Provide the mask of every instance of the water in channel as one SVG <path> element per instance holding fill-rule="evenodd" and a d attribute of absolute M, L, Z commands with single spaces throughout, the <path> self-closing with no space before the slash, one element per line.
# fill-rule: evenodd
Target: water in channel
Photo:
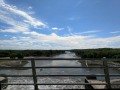
<path fill-rule="evenodd" d="M 96 69 L 77 68 L 45 68 L 47 69 L 43 68 L 45 69 L 36 69 L 37 76 L 38 75 L 66 75 L 70 74 L 74 75 L 72 74 L 78 75 L 84 74 L 82 75 L 86 74 L 103 74 L 103 69 L 98 68 Z M 37 80 L 38 78 L 38 83 L 84 83 L 84 77 L 38 77 Z M 35 62 L 36 66 L 81 66 L 81 63 L 77 60 L 40 60 L 42 61 L 37 61 Z M 74 88 L 79 89 L 84 89 L 84 86 L 82 85 L 40 85 L 38 86 L 40 90 L 51 89 L 76 89 Z M 30 69 L 26 70 L 0 70 L 0 74 L 15 75 L 32 75 L 32 70 Z M 33 81 L 32 77 L 9 77 L 8 79 L 9 81 L 7 82 L 12 83 L 33 83 Z M 10 85 L 4 90 L 34 90 L 34 86 L 32 85 Z M 59 55 L 53 57 L 57 58 L 76 58 L 77 56 L 73 53 L 66 53 L 64 54 Z M 110 70 L 110 73 L 113 74 L 120 74 L 119 72 L 114 70 Z M 26 64 L 25 67 L 27 66 L 27 67 L 31 66 L 31 63 L 30 62 Z M 98 77 L 98 79 L 103 79 L 102 77 Z"/>

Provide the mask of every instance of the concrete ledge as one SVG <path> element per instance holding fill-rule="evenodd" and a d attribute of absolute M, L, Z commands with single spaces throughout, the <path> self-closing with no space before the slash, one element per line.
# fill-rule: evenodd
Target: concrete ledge
<path fill-rule="evenodd" d="M 8 79 L 5 74 L 0 74 L 0 90 L 7 88 L 8 85 L 7 85 L 3 83 L 8 83 Z"/>
<path fill-rule="evenodd" d="M 105 84 L 105 82 L 97 80 L 88 80 L 87 79 L 88 83 L 99 84 Z M 105 89 L 106 85 L 90 85 L 94 88 L 92 89 Z"/>
<path fill-rule="evenodd" d="M 85 79 L 85 83 L 87 83 L 92 84 L 90 85 L 85 85 L 85 89 L 105 89 L 106 87 L 106 85 L 92 85 L 93 84 L 105 84 L 105 82 L 101 81 L 96 79 L 96 76 L 92 75 L 88 76 L 87 75 Z"/>
<path fill-rule="evenodd" d="M 87 76 L 85 79 L 85 83 L 89 83 L 90 85 L 85 85 L 85 89 L 107 89 L 106 86 L 107 85 L 91 85 L 93 84 L 106 84 L 106 82 L 105 81 L 97 80 L 96 77 L 91 75 L 92 76 Z M 116 79 L 111 79 L 110 81 L 112 90 L 113 89 L 120 89 L 120 85 L 111 85 L 114 84 L 120 84 L 120 78 Z"/>

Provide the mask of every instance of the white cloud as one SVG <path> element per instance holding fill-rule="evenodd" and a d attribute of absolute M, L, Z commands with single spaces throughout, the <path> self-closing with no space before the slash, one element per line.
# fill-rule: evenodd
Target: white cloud
<path fill-rule="evenodd" d="M 14 36 L 10 39 L 16 39 L 18 38 Z"/>
<path fill-rule="evenodd" d="M 46 36 L 46 35 L 38 33 L 38 32 L 33 31 L 29 32 L 30 31 L 26 32 L 22 32 L 24 33 L 22 34 L 29 35 L 37 37 L 40 36 L 38 37 L 42 36 Z"/>
<path fill-rule="evenodd" d="M 93 48 L 102 48 L 107 47 L 116 48 L 120 48 L 120 36 L 111 37 L 107 38 L 98 38 L 91 36 L 82 36 L 78 35 L 66 36 L 58 36 L 57 34 L 53 33 L 49 34 L 51 35 L 46 35 L 35 32 L 26 32 L 26 35 L 29 35 L 29 37 L 27 36 L 20 36 L 16 38 L 14 38 L 11 40 L 0 40 L 0 45 L 5 45 L 6 43 L 6 46 L 2 46 L 3 49 L 7 48 L 12 49 L 8 47 L 10 47 L 10 46 L 15 49 L 17 48 L 17 49 L 21 48 L 19 49 L 74 49 L 79 48 L 77 49 Z M 13 45 L 14 42 L 14 47 Z"/>
<path fill-rule="evenodd" d="M 29 5 L 28 10 L 30 10 L 34 7 L 30 6 Z"/>
<path fill-rule="evenodd" d="M 13 26 L 12 28 L 6 29 L 1 30 L 0 28 L 0 32 L 4 32 L 17 33 L 22 32 L 22 33 L 30 30 L 26 27 L 20 26 Z"/>
<path fill-rule="evenodd" d="M 7 24 L 13 26 L 15 26 L 17 23 L 14 19 L 9 16 L 6 15 L 2 13 L 1 12 L 0 19 L 1 20 Z M 2 16 L 2 14 L 3 14 L 3 15 Z"/>
<path fill-rule="evenodd" d="M 88 34 L 100 32 L 99 30 L 91 30 L 89 31 L 82 32 L 76 33 L 75 32 L 76 35 L 83 34 Z"/>
<path fill-rule="evenodd" d="M 0 8 L 3 9 L 5 10 L 3 11 L 9 12 L 9 16 L 8 14 L 7 16 L 8 18 L 12 18 L 13 20 L 13 16 L 10 15 L 11 13 L 13 15 L 14 13 L 14 17 L 16 15 L 24 18 L 24 22 L 29 24 L 35 28 L 45 28 L 48 26 L 40 20 L 37 19 L 32 17 L 33 16 L 31 16 L 26 12 L 19 9 L 15 6 L 10 5 L 6 3 L 2 0 L 0 0 Z M 4 20 L 1 18 L 3 18 L 2 14 L 4 13 L 2 13 L 0 17 L 0 19 Z M 8 22 L 8 21 L 7 20 L 7 22 Z"/>
<path fill-rule="evenodd" d="M 67 26 L 68 31 L 71 33 L 72 29 L 70 26 Z"/>
<path fill-rule="evenodd" d="M 35 14 L 35 12 L 33 11 L 29 11 L 26 13 L 33 15 L 31 14 Z"/>
<path fill-rule="evenodd" d="M 50 28 L 53 30 L 63 30 L 64 28 L 52 27 L 54 28 Z"/>
<path fill-rule="evenodd" d="M 67 26 L 67 29 L 69 33 L 67 36 L 69 36 L 69 34 L 72 35 L 76 35 L 72 33 L 72 28 L 69 26 Z"/>
<path fill-rule="evenodd" d="M 109 33 L 115 34 L 120 33 L 120 31 L 114 31 L 112 32 Z"/>
<path fill-rule="evenodd" d="M 0 5 L 6 4 L 4 2 L 4 0 L 0 0 Z"/>

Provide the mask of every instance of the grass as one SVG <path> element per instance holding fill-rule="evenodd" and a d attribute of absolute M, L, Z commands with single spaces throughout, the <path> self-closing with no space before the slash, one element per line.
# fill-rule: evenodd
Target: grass
<path fill-rule="evenodd" d="M 16 60 L 18 61 L 14 60 L 0 60 L 0 66 L 17 66 L 21 65 L 25 62 L 28 62 L 24 60 Z M 22 61 L 22 64 L 21 62 Z"/>

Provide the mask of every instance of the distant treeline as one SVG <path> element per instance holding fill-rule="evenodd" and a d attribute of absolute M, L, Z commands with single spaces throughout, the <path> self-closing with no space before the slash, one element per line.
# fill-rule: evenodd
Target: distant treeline
<path fill-rule="evenodd" d="M 5 57 L 16 58 L 14 57 L 22 58 L 26 56 L 26 57 L 29 56 L 48 56 L 46 57 L 51 56 L 63 53 L 66 51 L 62 50 L 0 50 L 0 57 Z"/>
<path fill-rule="evenodd" d="M 110 58 L 120 58 L 120 48 L 116 49 L 110 48 L 101 48 L 97 49 L 75 49 L 70 51 L 75 52 L 76 55 L 81 57 L 82 58 L 104 58 L 102 57 Z"/>
<path fill-rule="evenodd" d="M 73 52 L 78 56 L 82 58 L 104 58 L 102 57 L 111 58 L 120 58 L 120 48 L 116 49 L 110 48 L 101 48 L 97 49 L 78 49 L 68 50 L 72 52 Z M 31 56 L 51 56 L 59 54 L 65 53 L 65 50 L 0 50 L 0 57 L 8 57 L 12 58 L 16 57 L 21 58 Z"/>

